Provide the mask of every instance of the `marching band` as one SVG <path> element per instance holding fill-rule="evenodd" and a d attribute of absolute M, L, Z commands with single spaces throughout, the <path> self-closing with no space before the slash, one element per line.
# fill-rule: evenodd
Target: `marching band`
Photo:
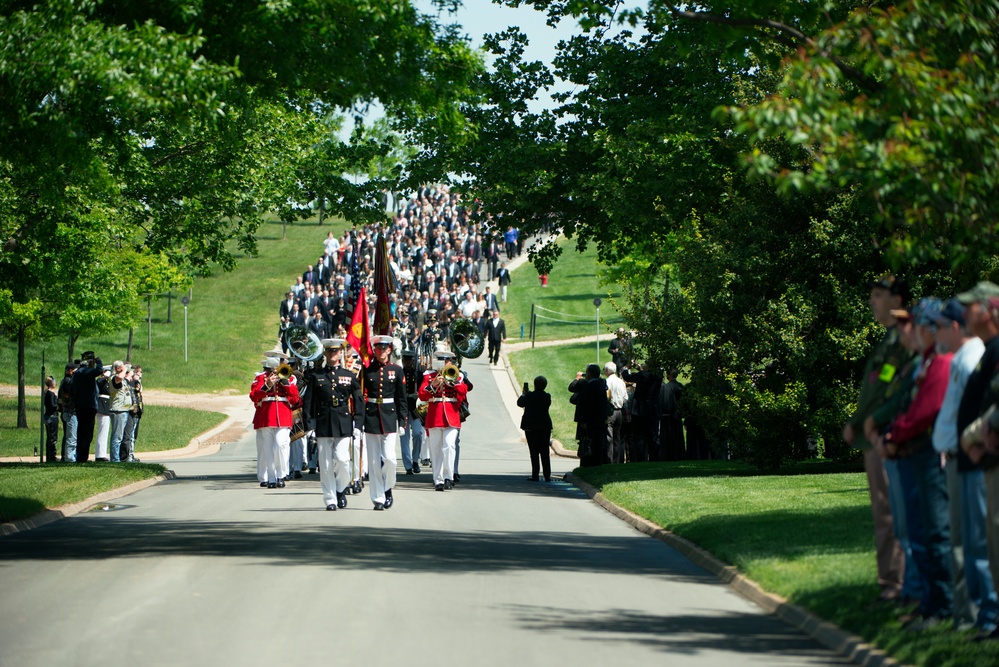
<path fill-rule="evenodd" d="M 456 444 L 461 423 L 467 415 L 467 393 L 472 388 L 465 372 L 459 369 L 460 356 L 477 356 L 477 350 L 462 343 L 457 348 L 472 354 L 457 355 L 446 348 L 454 342 L 433 335 L 415 345 L 410 342 L 399 345 L 400 336 L 380 335 L 371 338 L 374 357 L 366 369 L 357 354 L 343 338 L 321 338 L 293 326 L 286 331 L 286 347 L 294 357 L 270 350 L 253 381 L 249 395 L 254 404 L 258 462 L 257 475 L 260 486 L 270 489 L 283 488 L 294 472 L 297 479 L 304 465 L 319 472 L 324 505 L 329 512 L 348 507 L 347 495 L 360 493 L 367 480 L 373 508 L 380 511 L 393 507 L 397 470 L 396 444 L 405 437 L 404 459 L 407 474 L 420 473 L 421 442 L 427 441 L 435 490 L 453 489 L 456 478 Z M 393 358 L 403 360 L 403 365 L 395 364 Z M 304 442 L 316 443 L 306 450 Z M 295 361 L 302 369 L 291 368 Z M 291 449 L 290 442 L 301 445 Z"/>

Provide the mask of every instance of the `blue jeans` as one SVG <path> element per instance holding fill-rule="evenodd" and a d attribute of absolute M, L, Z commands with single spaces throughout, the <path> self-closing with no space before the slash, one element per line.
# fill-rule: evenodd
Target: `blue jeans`
<path fill-rule="evenodd" d="M 889 498 L 895 535 L 905 556 L 905 563 L 901 594 L 903 598 L 918 600 L 923 597 L 923 587 L 920 579 L 913 547 L 914 543 L 916 552 L 922 552 L 921 529 L 918 512 L 914 508 L 914 484 L 912 480 L 911 469 L 907 460 L 899 459 L 885 459 L 885 468 L 889 485 Z"/>
<path fill-rule="evenodd" d="M 124 437 L 125 426 L 128 420 L 128 411 L 111 411 L 111 432 L 109 448 L 109 456 L 111 462 L 118 462 L 121 460 L 119 454 L 122 441 Z"/>
<path fill-rule="evenodd" d="M 64 427 L 62 449 L 64 462 L 75 462 L 77 450 L 77 417 L 75 413 L 69 413 L 63 412 L 61 417 Z"/>
<path fill-rule="evenodd" d="M 400 444 L 403 467 L 408 471 L 412 470 L 414 463 L 419 463 L 422 447 L 423 435 L 423 428 L 416 417 L 412 417 L 408 422 L 406 427 L 403 433 L 400 437 Z"/>
<path fill-rule="evenodd" d="M 962 539 L 964 551 L 964 570 L 969 596 L 978 607 L 976 626 L 988 631 L 995 628 L 999 619 L 999 601 L 989 566 L 986 532 L 986 493 L 984 473 L 981 469 L 959 474 L 961 482 L 961 501 Z"/>
<path fill-rule="evenodd" d="M 945 472 L 941 464 L 941 455 L 928 444 L 916 450 L 908 457 L 917 491 L 918 511 L 922 522 L 925 556 L 917 561 L 924 587 L 924 601 L 920 606 L 920 612 L 925 616 L 951 617 L 953 613 L 953 588 L 950 563 L 951 555 L 949 511 Z"/>

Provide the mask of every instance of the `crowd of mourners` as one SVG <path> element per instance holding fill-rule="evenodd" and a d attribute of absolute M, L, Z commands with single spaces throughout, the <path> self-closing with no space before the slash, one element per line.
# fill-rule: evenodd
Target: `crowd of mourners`
<path fill-rule="evenodd" d="M 376 238 L 383 232 L 395 289 L 389 296 L 389 307 L 396 329 L 392 332 L 408 348 L 417 346 L 429 327 L 439 340 L 446 340 L 450 324 L 458 317 L 471 318 L 484 333 L 490 316 L 498 315 L 511 278 L 506 262 L 523 253 L 524 238 L 515 226 L 499 224 L 489 216 L 478 220 L 472 208 L 464 204 L 459 195 L 442 186 L 427 186 L 399 202 L 391 223 L 350 228 L 339 238 L 331 231 L 314 263 L 307 265 L 301 276 L 297 276 L 279 306 L 279 337 L 286 353 L 283 332 L 291 325 L 305 326 L 322 338 L 345 335 L 360 287 L 365 286 L 370 314 L 374 313 L 374 267 Z M 496 279 L 497 291 L 485 284 Z"/>

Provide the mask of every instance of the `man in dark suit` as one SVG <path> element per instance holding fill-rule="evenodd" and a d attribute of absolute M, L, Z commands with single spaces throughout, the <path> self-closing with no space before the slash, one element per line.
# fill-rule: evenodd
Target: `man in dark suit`
<path fill-rule="evenodd" d="M 602 465 L 611 461 L 607 437 L 607 389 L 605 380 L 601 376 L 600 366 L 591 363 L 586 369 L 585 375 L 586 383 L 574 397 L 585 425 L 586 438 L 589 445 L 585 456 L 580 456 L 582 467 Z"/>
<path fill-rule="evenodd" d="M 497 313 L 501 312 L 500 311 L 496 295 L 491 292 L 491 287 L 487 285 L 483 297 L 485 304 L 485 310 Z"/>
<path fill-rule="evenodd" d="M 490 363 L 494 365 L 498 363 L 499 355 L 502 342 L 504 342 L 506 338 L 505 322 L 499 318 L 499 311 L 493 311 L 490 318 L 486 321 L 486 333 L 488 344 L 489 359 Z"/>
<path fill-rule="evenodd" d="M 511 275 L 504 262 L 500 264 L 500 268 L 496 271 L 495 276 L 498 282 L 499 288 L 500 300 L 505 303 L 507 299 L 507 290 L 508 286 L 511 282 Z"/>
<path fill-rule="evenodd" d="M 551 395 L 546 392 L 547 382 L 545 376 L 539 376 L 534 379 L 534 392 L 527 391 L 527 385 L 525 381 L 522 395 L 518 398 L 517 405 L 524 408 L 520 428 L 524 430 L 530 452 L 532 472 L 529 481 L 539 481 L 539 469 L 543 473 L 545 481 L 551 481 L 550 447 L 552 430 L 553 426 L 549 411 L 551 404 Z"/>
<path fill-rule="evenodd" d="M 317 282 L 316 277 L 317 279 L 316 273 L 313 269 L 313 265 L 308 265 L 307 269 L 303 273 L 302 277 L 303 283 L 307 282 L 314 286 Z"/>

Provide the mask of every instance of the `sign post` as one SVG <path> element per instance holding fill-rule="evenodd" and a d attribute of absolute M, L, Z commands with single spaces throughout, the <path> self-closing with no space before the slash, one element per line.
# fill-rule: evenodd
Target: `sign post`
<path fill-rule="evenodd" d="M 592 301 L 596 309 L 596 362 L 599 367 L 600 343 L 600 339 L 599 309 L 602 301 L 598 296 Z"/>
<path fill-rule="evenodd" d="M 184 296 L 180 299 L 184 308 L 184 351 L 185 363 L 188 363 L 188 305 L 190 301 L 189 296 Z"/>

